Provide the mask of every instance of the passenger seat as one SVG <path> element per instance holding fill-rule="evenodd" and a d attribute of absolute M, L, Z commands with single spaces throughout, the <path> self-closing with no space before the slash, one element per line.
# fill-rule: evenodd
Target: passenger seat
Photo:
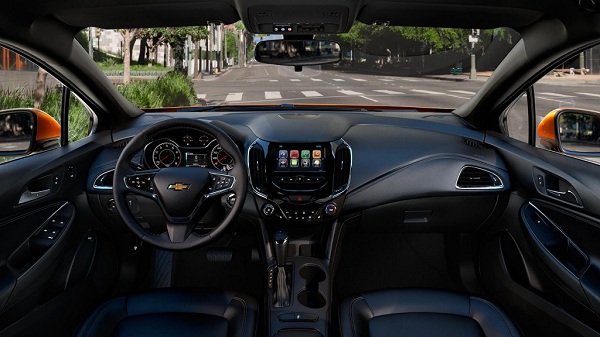
<path fill-rule="evenodd" d="M 386 337 L 391 336 L 426 337 L 521 337 L 518 329 L 501 309 L 489 302 L 480 298 L 446 291 L 423 289 L 395 289 L 370 292 L 343 301 L 340 311 L 340 325 L 342 337 Z"/>

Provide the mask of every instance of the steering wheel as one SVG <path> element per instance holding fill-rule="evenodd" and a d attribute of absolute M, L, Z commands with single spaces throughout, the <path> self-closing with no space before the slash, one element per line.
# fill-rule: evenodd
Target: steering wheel
<path fill-rule="evenodd" d="M 205 245 L 217 239 L 236 218 L 243 206 L 246 194 L 248 177 L 240 150 L 229 136 L 218 128 L 206 122 L 190 119 L 177 118 L 154 124 L 134 137 L 123 150 L 117 162 L 114 173 L 113 186 L 114 201 L 118 212 L 129 229 L 143 241 L 167 250 L 182 250 Z M 234 159 L 234 166 L 228 173 L 208 168 L 190 167 L 172 167 L 153 170 L 135 170 L 131 163 L 132 159 L 154 135 L 168 129 L 181 127 L 191 127 L 205 132 L 215 137 L 219 144 Z M 153 199 L 158 203 L 166 220 L 166 231 L 160 234 L 155 234 L 144 229 L 131 212 L 126 198 L 127 194 L 135 194 Z M 209 233 L 201 235 L 194 232 L 195 226 L 210 208 L 209 204 L 213 207 L 221 207 L 220 203 L 208 203 L 211 199 L 227 193 L 233 193 L 235 197 L 234 205 L 221 223 Z"/>

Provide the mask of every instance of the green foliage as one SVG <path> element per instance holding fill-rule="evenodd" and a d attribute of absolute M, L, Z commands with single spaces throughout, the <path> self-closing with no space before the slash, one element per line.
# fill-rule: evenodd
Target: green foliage
<path fill-rule="evenodd" d="M 77 34 L 75 38 L 82 46 L 84 48 L 87 50 L 89 45 L 88 28 L 86 28 L 77 33 Z"/>
<path fill-rule="evenodd" d="M 119 92 L 126 98 L 135 105 L 141 108 L 157 108 L 171 106 L 179 106 L 192 105 L 196 104 L 196 96 L 192 81 L 185 75 L 175 72 L 171 72 L 155 80 L 145 81 L 135 81 L 129 84 L 118 87 Z"/>
<path fill-rule="evenodd" d="M 87 110 L 81 102 L 72 94 L 70 98 L 69 119 L 69 141 L 75 141 L 83 138 L 88 135 L 90 126 L 90 116 Z M 0 90 L 0 110 L 15 108 L 32 108 L 34 100 L 34 89 L 19 88 L 14 90 Z M 60 87 L 46 89 L 45 97 L 40 110 L 47 113 L 60 123 L 60 114 L 62 91 Z"/>

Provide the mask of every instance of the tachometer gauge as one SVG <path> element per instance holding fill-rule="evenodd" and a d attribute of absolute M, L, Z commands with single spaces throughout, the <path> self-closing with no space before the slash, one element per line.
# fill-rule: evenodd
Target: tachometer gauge
<path fill-rule="evenodd" d="M 227 171 L 232 169 L 234 164 L 233 158 L 226 152 L 222 149 L 221 145 L 216 145 L 211 151 L 211 161 L 214 167 L 220 170 Z"/>
<path fill-rule="evenodd" d="M 154 165 L 158 168 L 165 168 L 173 166 L 179 166 L 181 163 L 182 157 L 180 149 L 173 143 L 169 142 L 163 142 L 156 146 L 152 152 L 152 156 Z"/>

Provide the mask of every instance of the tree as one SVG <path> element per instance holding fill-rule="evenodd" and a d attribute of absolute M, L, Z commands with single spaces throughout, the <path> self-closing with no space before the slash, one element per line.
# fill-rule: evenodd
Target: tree
<path fill-rule="evenodd" d="M 124 48 L 123 53 L 124 53 L 123 58 L 123 63 L 124 67 L 123 74 L 123 83 L 126 84 L 130 83 L 131 63 L 132 47 L 134 43 L 139 30 L 137 27 L 132 29 L 122 29 L 118 31 L 123 38 L 123 44 Z"/>

